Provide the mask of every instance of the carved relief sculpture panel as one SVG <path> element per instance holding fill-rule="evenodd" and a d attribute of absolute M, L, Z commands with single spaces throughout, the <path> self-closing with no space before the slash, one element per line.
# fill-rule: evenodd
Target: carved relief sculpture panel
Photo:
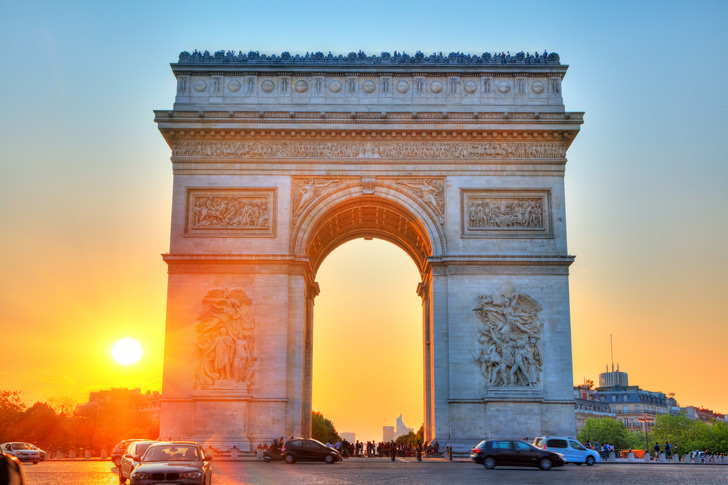
<path fill-rule="evenodd" d="M 188 188 L 185 227 L 185 236 L 212 237 L 246 237 L 275 236 L 276 210 L 276 188 L 235 189 L 231 188 Z"/>
<path fill-rule="evenodd" d="M 491 238 L 495 237 L 510 238 L 553 238 L 551 215 L 551 195 L 548 189 L 525 190 L 517 189 L 462 189 L 461 197 L 462 238 Z"/>
<path fill-rule="evenodd" d="M 251 301 L 242 289 L 215 289 L 209 291 L 202 301 L 203 310 L 197 318 L 195 343 L 197 348 L 198 359 L 194 386 L 196 390 L 230 389 L 245 393 L 255 382 L 257 355 L 255 345 L 255 321 Z"/>
<path fill-rule="evenodd" d="M 543 307 L 529 295 L 515 291 L 512 283 L 508 282 L 492 294 L 478 296 L 478 307 L 474 311 L 480 320 L 481 324 L 478 329 L 478 354 L 474 356 L 475 363 L 479 366 L 484 379 L 486 388 L 511 387 L 536 388 L 540 384 L 543 365 L 540 341 L 543 323 L 538 318 Z"/>

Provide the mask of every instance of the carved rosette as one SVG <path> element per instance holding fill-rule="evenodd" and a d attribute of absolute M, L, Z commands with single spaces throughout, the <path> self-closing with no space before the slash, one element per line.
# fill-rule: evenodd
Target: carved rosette
<path fill-rule="evenodd" d="M 257 355 L 255 345 L 255 320 L 251 301 L 242 289 L 216 289 L 208 292 L 202 301 L 203 309 L 197 319 L 196 330 L 197 366 L 194 387 L 199 390 L 233 390 L 246 393 L 255 381 Z"/>
<path fill-rule="evenodd" d="M 210 237 L 221 236 L 269 236 L 275 235 L 276 210 L 275 205 L 275 189 L 206 189 L 188 188 L 187 209 L 185 225 L 185 235 Z"/>
<path fill-rule="evenodd" d="M 176 141 L 173 145 L 173 157 L 194 157 L 260 159 L 300 158 L 357 159 L 478 159 L 560 159 L 565 157 L 566 144 L 562 142 L 473 142 L 469 143 L 451 142 L 403 142 L 389 143 L 328 141 L 316 142 L 296 142 L 280 141 L 276 142 L 234 141 Z"/>
<path fill-rule="evenodd" d="M 543 357 L 540 343 L 543 324 L 538 318 L 543 307 L 529 295 L 516 291 L 510 281 L 492 294 L 480 295 L 478 299 L 478 307 L 474 310 L 481 323 L 478 329 L 478 353 L 474 357 L 475 363 L 479 366 L 485 381 L 485 388 L 520 388 L 533 389 L 540 385 L 543 366 Z"/>

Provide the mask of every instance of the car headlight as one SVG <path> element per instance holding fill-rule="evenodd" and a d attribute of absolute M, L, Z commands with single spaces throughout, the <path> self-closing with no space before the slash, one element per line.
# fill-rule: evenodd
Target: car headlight
<path fill-rule="evenodd" d="M 153 476 L 149 473 L 147 473 L 135 471 L 131 475 L 132 478 L 139 480 L 150 480 Z"/>
<path fill-rule="evenodd" d="M 202 473 L 198 471 L 193 471 L 195 472 L 189 472 L 181 473 L 180 476 L 181 479 L 197 479 L 201 477 L 202 477 Z"/>

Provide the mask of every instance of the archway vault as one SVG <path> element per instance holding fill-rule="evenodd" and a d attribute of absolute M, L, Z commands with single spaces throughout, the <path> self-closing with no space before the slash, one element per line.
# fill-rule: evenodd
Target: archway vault
<path fill-rule="evenodd" d="M 403 249 L 414 261 L 421 275 L 427 272 L 427 258 L 432 255 L 432 245 L 427 231 L 422 222 L 409 211 L 397 203 L 382 197 L 370 195 L 365 195 L 345 200 L 324 211 L 311 226 L 302 249 L 310 259 L 312 270 L 316 272 L 327 255 L 343 243 L 359 238 L 376 238 L 388 241 Z"/>

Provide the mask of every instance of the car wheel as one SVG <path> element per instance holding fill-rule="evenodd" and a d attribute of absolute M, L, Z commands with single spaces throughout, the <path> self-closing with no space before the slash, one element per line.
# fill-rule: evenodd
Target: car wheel
<path fill-rule="evenodd" d="M 589 466 L 593 466 L 595 462 L 595 460 L 593 456 L 588 456 L 586 460 L 586 464 Z"/>
<path fill-rule="evenodd" d="M 484 460 L 483 464 L 486 469 L 494 469 L 496 466 L 496 462 L 494 458 L 492 457 L 486 457 Z"/>
<path fill-rule="evenodd" d="M 332 464 L 334 461 L 333 457 L 331 455 L 327 455 L 324 461 L 328 464 Z"/>
<path fill-rule="evenodd" d="M 289 455 L 285 455 L 284 461 L 288 464 L 296 463 L 295 462 L 295 458 L 293 455 L 287 454 Z"/>
<path fill-rule="evenodd" d="M 542 458 L 539 463 L 539 467 L 543 470 L 550 470 L 552 467 L 552 463 L 551 459 L 547 458 Z"/>

